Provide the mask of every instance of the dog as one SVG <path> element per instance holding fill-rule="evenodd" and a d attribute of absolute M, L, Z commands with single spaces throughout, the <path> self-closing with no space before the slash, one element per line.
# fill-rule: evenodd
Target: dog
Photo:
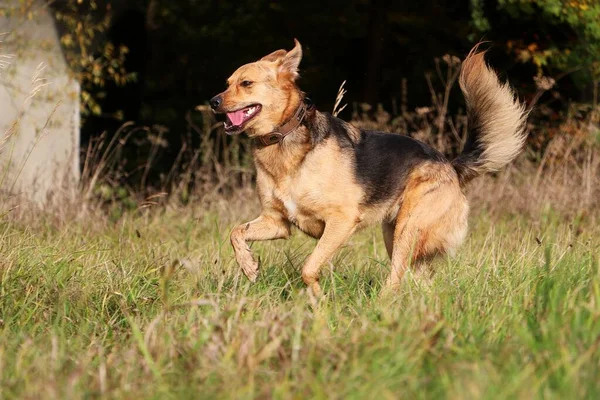
<path fill-rule="evenodd" d="M 355 232 L 369 225 L 380 223 L 387 252 L 391 260 L 391 271 L 383 288 L 391 289 L 398 286 L 409 267 L 437 255 L 454 253 L 466 237 L 469 206 L 464 193 L 465 185 L 480 174 L 498 170 L 512 161 L 524 148 L 527 112 L 508 85 L 501 83 L 476 45 L 462 63 L 459 81 L 467 105 L 468 135 L 462 154 L 450 161 L 430 146 L 405 135 L 362 130 L 328 113 L 318 111 L 296 84 L 302 55 L 302 45 L 295 38 L 293 50 L 278 50 L 254 62 L 241 66 L 227 80 L 227 89 L 208 101 L 214 113 L 226 113 L 225 132 L 231 135 L 245 132 L 254 140 L 253 155 L 256 168 L 256 183 L 262 211 L 259 217 L 232 229 L 230 237 L 237 262 L 249 280 L 256 281 L 259 267 L 248 246 L 249 242 L 289 238 L 292 225 L 319 241 L 302 268 L 302 280 L 315 295 L 321 295 L 319 283 L 320 269 Z"/>

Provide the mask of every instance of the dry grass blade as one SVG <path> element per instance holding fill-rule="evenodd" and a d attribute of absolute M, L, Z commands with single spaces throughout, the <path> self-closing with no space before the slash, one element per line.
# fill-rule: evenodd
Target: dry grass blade
<path fill-rule="evenodd" d="M 3 39 L 9 32 L 2 32 L 0 35 L 0 79 L 3 74 L 11 65 L 11 61 L 14 57 L 14 55 L 2 52 L 2 47 Z M 0 152 L 2 151 L 6 143 L 14 134 L 16 130 L 17 122 L 16 120 L 3 134 L 0 140 Z"/>
<path fill-rule="evenodd" d="M 9 68 L 11 64 L 11 60 L 14 58 L 14 54 L 4 53 L 2 52 L 2 48 L 3 38 L 9 33 L 5 32 L 4 33 L 0 33 L 0 77 L 2 76 L 3 72 L 4 72 Z"/>
<path fill-rule="evenodd" d="M 346 82 L 346 80 L 344 80 L 340 86 L 339 90 L 338 91 L 332 113 L 334 117 L 336 117 L 346 108 L 347 104 L 344 104 L 344 105 L 340 107 L 341 102 L 344 96 L 347 92 L 344 88 L 344 86 Z"/>

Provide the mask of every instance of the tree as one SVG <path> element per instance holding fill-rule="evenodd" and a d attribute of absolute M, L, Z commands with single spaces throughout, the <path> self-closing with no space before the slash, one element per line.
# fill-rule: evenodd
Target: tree
<path fill-rule="evenodd" d="M 542 28 L 533 39 L 526 40 L 522 39 L 508 40 L 506 44 L 508 49 L 522 62 L 532 62 L 536 66 L 539 76 L 548 71 L 557 71 L 566 73 L 578 70 L 582 72 L 579 76 L 580 83 L 592 81 L 594 89 L 594 104 L 598 101 L 598 85 L 600 81 L 600 3 L 596 0 L 497 0 L 496 4 L 497 10 L 509 14 L 512 19 L 522 18 L 533 20 L 538 17 L 543 23 L 536 26 Z M 473 25 L 481 33 L 486 32 L 493 28 L 489 17 L 492 12 L 486 5 L 485 0 L 471 0 Z"/>
<path fill-rule="evenodd" d="M 125 60 L 128 50 L 125 46 L 115 47 L 106 40 L 105 34 L 111 23 L 112 11 L 112 5 L 111 1 L 100 2 L 96 0 L 63 0 L 59 1 L 49 0 L 13 0 L 0 3 L 0 17 L 5 17 L 13 19 L 35 20 L 39 12 L 45 9 L 50 9 L 56 21 L 65 58 L 71 68 L 71 72 L 81 85 L 81 112 L 84 117 L 91 114 L 99 115 L 102 111 L 98 101 L 98 96 L 103 96 L 102 89 L 108 81 L 121 86 L 136 78 L 134 74 L 127 72 L 124 67 Z"/>

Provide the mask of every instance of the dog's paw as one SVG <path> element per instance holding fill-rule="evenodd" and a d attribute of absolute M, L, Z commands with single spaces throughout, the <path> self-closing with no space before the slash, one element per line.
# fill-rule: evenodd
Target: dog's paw
<path fill-rule="evenodd" d="M 258 275 L 259 266 L 257 262 L 253 260 L 252 263 L 247 264 L 249 263 L 243 264 L 241 265 L 242 269 L 242 270 L 247 278 L 252 282 L 256 282 Z"/>
<path fill-rule="evenodd" d="M 386 301 L 392 300 L 396 298 L 397 297 L 399 285 L 393 286 L 384 285 L 381 289 L 378 295 L 379 300 Z"/>
<path fill-rule="evenodd" d="M 238 262 L 243 272 L 248 279 L 252 282 L 255 283 L 258 276 L 259 267 L 259 263 L 253 257 L 249 251 L 248 253 L 238 259 Z"/>
<path fill-rule="evenodd" d="M 321 298 L 323 295 L 322 290 L 318 281 L 315 281 L 308 287 L 309 295 L 314 298 L 317 299 Z"/>

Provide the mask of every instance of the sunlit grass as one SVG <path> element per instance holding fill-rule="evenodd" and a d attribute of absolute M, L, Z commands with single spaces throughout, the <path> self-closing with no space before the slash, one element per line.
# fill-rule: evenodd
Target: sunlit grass
<path fill-rule="evenodd" d="M 232 220 L 208 213 L 196 220 L 183 213 L 171 211 L 160 215 L 128 218 L 113 226 L 80 222 L 56 227 L 42 217 L 33 225 L 10 220 L 0 224 L 0 398 L 70 398 L 93 397 L 126 398 L 399 398 L 464 398 L 597 397 L 600 393 L 600 321 L 599 228 L 591 221 L 581 228 L 550 214 L 536 221 L 508 216 L 491 220 L 486 213 L 473 216 L 469 238 L 455 259 L 437 259 L 433 279 L 410 276 L 394 299 L 379 299 L 378 292 L 390 268 L 378 228 L 358 233 L 323 272 L 324 298 L 315 304 L 305 291 L 298 271 L 315 243 L 298 232 L 292 240 L 252 244 L 262 263 L 258 283 L 251 285 L 235 266 L 228 240 Z"/>

